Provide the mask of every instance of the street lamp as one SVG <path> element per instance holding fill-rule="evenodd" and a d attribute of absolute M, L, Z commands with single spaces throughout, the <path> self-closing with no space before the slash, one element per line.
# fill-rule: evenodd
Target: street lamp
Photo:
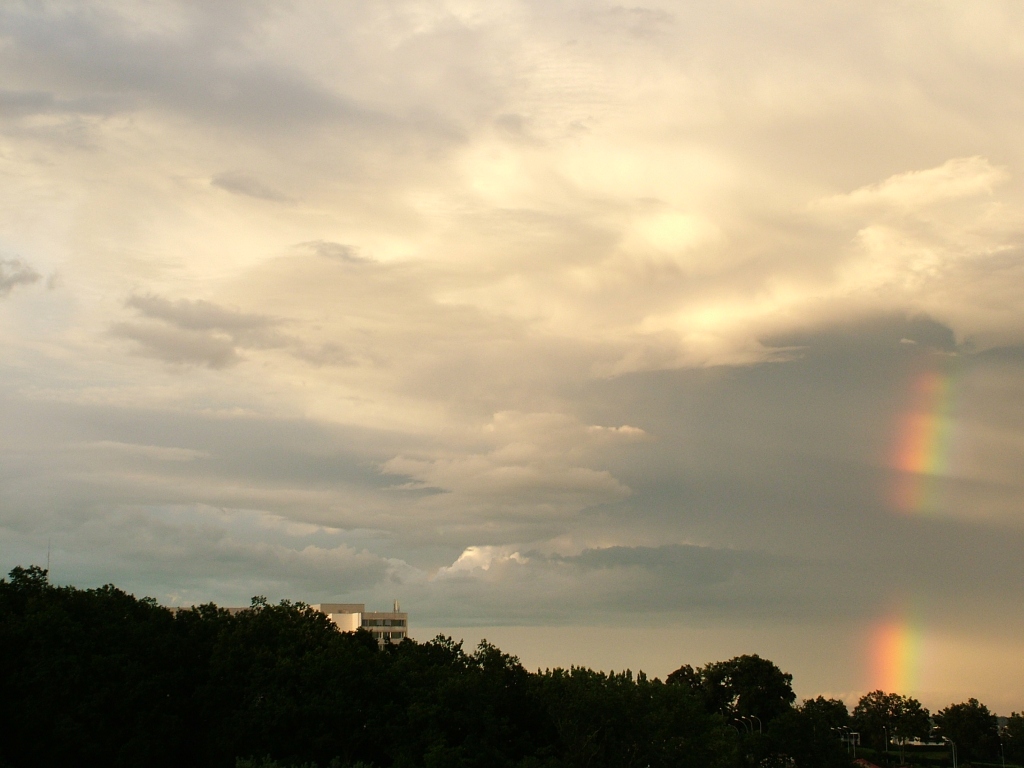
<path fill-rule="evenodd" d="M 848 753 L 850 752 L 851 740 L 850 735 L 850 731 L 849 727 L 845 726 L 840 727 L 841 734 L 840 739 L 846 744 Z"/>
<path fill-rule="evenodd" d="M 759 733 L 763 733 L 762 724 L 760 720 L 757 716 L 753 715 L 749 715 L 753 720 L 757 720 L 759 728 Z"/>
<path fill-rule="evenodd" d="M 848 741 L 844 732 L 844 731 L 849 729 L 845 726 L 841 726 L 839 727 L 830 727 L 831 731 L 839 734 L 840 741 L 847 746 L 848 753 L 849 751 Z"/>
<path fill-rule="evenodd" d="M 957 752 L 955 743 L 947 737 L 944 736 L 941 738 L 951 746 L 953 762 L 953 768 L 957 768 L 958 764 L 957 759 Z"/>

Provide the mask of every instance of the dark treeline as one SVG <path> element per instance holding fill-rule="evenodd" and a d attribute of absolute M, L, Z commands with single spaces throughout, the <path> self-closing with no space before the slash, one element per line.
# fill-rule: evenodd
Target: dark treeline
<path fill-rule="evenodd" d="M 14 569 L 0 584 L 0 767 L 234 766 L 519 767 L 649 767 L 739 768 L 748 766 L 849 767 L 853 756 L 844 735 L 859 732 L 861 753 L 882 764 L 896 764 L 907 740 L 940 732 L 960 744 L 960 761 L 995 759 L 1003 749 L 1008 762 L 1024 758 L 1024 718 L 1015 714 L 1001 733 L 992 714 L 974 699 L 931 716 L 915 700 L 879 691 L 864 696 L 851 714 L 843 702 L 819 697 L 796 705 L 790 676 L 759 656 L 744 656 L 700 668 L 682 667 L 663 681 L 628 672 L 608 674 L 581 668 L 530 673 L 515 658 L 484 642 L 473 653 L 446 637 L 379 648 L 367 632 L 341 633 L 325 616 L 301 604 L 271 605 L 257 598 L 250 609 L 233 615 L 212 605 L 176 612 L 109 586 L 88 590 L 49 585 L 44 569 Z"/>

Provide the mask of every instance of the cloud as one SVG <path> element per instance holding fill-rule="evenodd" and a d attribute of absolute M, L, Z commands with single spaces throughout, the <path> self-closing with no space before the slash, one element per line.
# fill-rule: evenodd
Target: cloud
<path fill-rule="evenodd" d="M 9 118 L 59 113 L 83 115 L 106 115 L 126 107 L 115 99 L 100 96 L 94 97 L 65 99 L 54 93 L 44 91 L 0 89 L 0 116 Z"/>
<path fill-rule="evenodd" d="M 196 364 L 216 369 L 236 364 L 241 359 L 236 351 L 233 339 L 210 334 L 157 325 L 145 325 L 137 323 L 123 322 L 112 326 L 112 334 L 137 342 L 140 346 L 143 353 L 175 364 Z"/>
<path fill-rule="evenodd" d="M 292 198 L 279 191 L 267 186 L 253 177 L 241 172 L 227 172 L 215 176 L 211 181 L 212 185 L 233 193 L 264 200 L 275 202 L 293 202 Z"/>
<path fill-rule="evenodd" d="M 126 306 L 135 309 L 144 317 L 155 322 L 120 322 L 111 327 L 114 334 L 138 342 L 146 353 L 172 363 L 203 365 L 212 368 L 223 368 L 237 363 L 241 359 L 238 348 L 264 348 L 284 345 L 286 341 L 273 330 L 281 322 L 271 317 L 228 309 L 203 300 L 170 300 L 154 295 L 133 295 L 126 301 Z"/>
<path fill-rule="evenodd" d="M 234 332 L 245 332 L 267 328 L 279 322 L 266 316 L 241 312 L 237 310 L 223 308 L 207 301 L 199 300 L 192 301 L 183 299 L 174 301 L 151 295 L 134 295 L 127 300 L 126 306 L 139 310 L 146 317 L 162 320 L 183 330 L 220 330 Z"/>
<path fill-rule="evenodd" d="M 546 622 L 557 616 L 561 625 L 614 623 L 640 615 L 699 618 L 745 616 L 834 617 L 865 609 L 875 587 L 866 583 L 860 593 L 843 591 L 850 574 L 833 562 L 689 545 L 669 545 L 658 547 L 612 547 L 582 550 L 578 555 L 562 556 L 495 546 L 468 546 L 451 565 L 440 568 L 425 580 L 414 571 L 403 576 L 405 590 L 431 621 L 434 613 L 457 615 L 463 622 L 507 624 Z"/>
<path fill-rule="evenodd" d="M 105 440 L 86 444 L 89 449 L 109 450 L 117 453 L 150 458 L 159 461 L 188 462 L 201 458 L 209 457 L 208 453 L 199 450 L 162 446 L 144 445 Z"/>
<path fill-rule="evenodd" d="M 16 286 L 33 284 L 41 279 L 41 275 L 19 259 L 0 259 L 0 297 L 8 295 Z"/>
<path fill-rule="evenodd" d="M 316 348 L 301 347 L 294 350 L 293 354 L 298 358 L 314 366 L 346 366 L 356 364 L 356 359 L 345 348 L 331 342 L 327 342 Z"/>
<path fill-rule="evenodd" d="M 484 571 L 489 570 L 493 564 L 503 564 L 511 561 L 522 565 L 529 561 L 518 552 L 508 547 L 480 546 L 471 546 L 466 548 L 452 565 L 440 568 L 435 574 L 434 578 L 440 579 L 459 574 L 471 573 L 478 568 Z"/>
<path fill-rule="evenodd" d="M 217 53 L 202 45 L 212 26 L 223 22 L 220 13 L 168 4 L 167 25 L 139 31 L 140 15 L 108 6 L 86 10 L 67 7 L 58 13 L 34 14 L 28 11 L 4 14 L 3 28 L 10 43 L 10 59 L 19 71 L 56 74 L 64 87 L 103 92 L 118 92 L 186 111 L 218 113 L 225 117 L 279 122 L 343 114 L 347 108 L 344 101 L 296 72 L 251 61 L 236 67 L 217 62 Z M 231 37 L 242 37 L 251 32 L 255 14 L 247 13 L 236 3 L 233 16 L 237 24 L 235 34 L 221 37 L 215 48 L 222 52 L 233 47 Z M 161 55 L 151 56 L 155 48 Z"/>
<path fill-rule="evenodd" d="M 847 194 L 829 197 L 812 203 L 812 207 L 824 210 L 856 210 L 876 206 L 890 207 L 902 210 L 913 210 L 943 202 L 982 195 L 990 196 L 998 185 L 1006 183 L 1010 177 L 1006 169 L 993 166 L 987 158 L 976 156 L 963 158 L 953 158 L 935 168 L 898 174 L 878 183 L 859 188 Z"/>
<path fill-rule="evenodd" d="M 380 557 L 350 547 L 329 531 L 317 542 L 310 537 L 322 529 L 272 524 L 277 518 L 249 510 L 214 509 L 199 507 L 130 508 L 87 522 L 76 533 L 96 551 L 121 561 L 116 570 L 129 573 L 132 564 L 144 564 L 150 580 L 176 571 L 184 560 L 191 564 L 187 578 L 175 579 L 173 596 L 165 590 L 155 593 L 171 604 L 202 602 L 211 589 L 221 591 L 221 604 L 246 604 L 253 594 L 281 595 L 284 585 L 300 578 L 307 589 L 359 592 L 383 578 L 388 566 Z M 238 580 L 234 572 L 240 566 L 250 573 L 245 580 Z"/>
<path fill-rule="evenodd" d="M 0 556 L 14 566 L 60 538 L 61 579 L 83 583 L 119 582 L 176 599 L 246 600 L 251 595 L 374 602 L 398 597 L 441 627 L 487 622 L 619 624 L 648 638 L 654 624 L 731 624 L 749 640 L 774 623 L 830 623 L 847 610 L 847 641 L 898 603 L 938 626 L 954 620 L 1017 638 L 1021 577 L 1021 377 L 1024 198 L 1018 105 L 1022 72 L 1011 13 L 998 4 L 912 4 L 847 12 L 835 4 L 695 2 L 650 8 L 525 2 L 348 4 L 165 3 L 6 4 L 0 10 L 3 247 L 61 276 L 61 291 L 27 290 L 0 305 Z M 926 513 L 897 513 L 891 491 L 908 474 L 891 459 L 923 376 L 943 376 L 949 453 L 941 471 L 921 477 L 935 499 Z M 40 279 L 27 263 L 0 263 L 0 293 Z M 828 656 L 827 642 L 809 629 L 793 657 Z"/>
<path fill-rule="evenodd" d="M 297 247 L 310 249 L 319 256 L 330 259 L 334 259 L 345 263 L 358 264 L 369 262 L 367 258 L 359 256 L 357 248 L 351 245 L 320 240 L 301 243 Z"/>
<path fill-rule="evenodd" d="M 592 505 L 611 502 L 628 496 L 631 490 L 607 470 L 585 466 L 591 450 L 610 441 L 621 444 L 632 442 L 645 436 L 643 430 L 627 426 L 616 428 L 584 425 L 562 414 L 503 412 L 495 415 L 476 438 L 490 445 L 487 451 L 466 450 L 433 457 L 396 456 L 381 465 L 385 473 L 405 478 L 404 488 L 442 491 L 441 495 L 424 496 L 415 503 L 422 512 L 445 519 L 457 512 L 466 524 L 475 518 L 478 524 L 492 518 L 529 522 L 543 527 Z"/>

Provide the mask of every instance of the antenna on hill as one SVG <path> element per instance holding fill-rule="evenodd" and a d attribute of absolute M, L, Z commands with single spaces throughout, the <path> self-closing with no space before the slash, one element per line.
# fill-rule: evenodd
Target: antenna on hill
<path fill-rule="evenodd" d="M 47 575 L 49 575 L 50 567 L 50 561 L 51 543 L 52 537 L 48 537 L 47 555 L 46 566 Z"/>

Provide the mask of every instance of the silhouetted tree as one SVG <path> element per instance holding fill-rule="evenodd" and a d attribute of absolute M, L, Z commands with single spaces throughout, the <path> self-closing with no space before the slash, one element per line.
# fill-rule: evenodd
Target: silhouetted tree
<path fill-rule="evenodd" d="M 886 693 L 880 690 L 876 690 L 867 694 L 860 699 L 853 712 L 853 729 L 859 732 L 864 743 L 879 750 L 888 749 L 886 738 L 895 740 L 900 747 L 901 761 L 902 763 L 906 741 L 916 737 L 926 737 L 930 731 L 931 725 L 929 712 L 918 700 L 894 693 Z"/>
<path fill-rule="evenodd" d="M 736 734 L 716 715 L 709 714 L 689 689 L 649 679 L 641 673 L 634 677 L 629 671 L 609 674 L 575 667 L 569 670 L 557 669 L 544 673 L 540 680 L 551 717 L 558 734 L 562 764 L 575 767 L 594 766 L 708 767 L 713 768 L 733 765 Z"/>
<path fill-rule="evenodd" d="M 850 725 L 850 716 L 844 701 L 819 697 L 815 699 L 805 700 L 802 704 L 777 718 L 772 722 L 771 737 L 774 742 L 774 752 L 788 755 L 797 768 L 847 768 L 850 758 L 846 746 L 840 741 L 839 730 Z"/>
<path fill-rule="evenodd" d="M 691 688 L 702 700 L 709 712 L 719 712 L 728 719 L 754 716 L 762 722 L 762 727 L 778 716 L 788 711 L 796 697 L 792 690 L 792 675 L 783 672 L 773 663 L 756 655 L 744 655 L 726 661 L 711 663 L 695 671 L 690 666 L 684 666 L 667 676 L 667 683 Z"/>
<path fill-rule="evenodd" d="M 1008 718 L 1001 734 L 1005 757 L 1010 760 L 1019 763 L 1024 763 L 1024 714 L 1013 712 Z"/>
<path fill-rule="evenodd" d="M 959 757 L 965 760 L 985 760 L 997 758 L 999 754 L 998 718 L 976 699 L 972 698 L 966 702 L 951 705 L 940 711 L 934 717 L 937 733 L 953 741 L 956 745 Z"/>
<path fill-rule="evenodd" d="M 834 731 L 850 722 L 844 702 L 820 697 L 793 707 L 792 677 L 759 656 L 742 656 L 698 668 L 682 667 L 662 681 L 631 672 L 607 673 L 576 667 L 530 674 L 517 659 L 484 641 L 470 653 L 449 637 L 379 647 L 368 632 L 341 633 L 327 617 L 303 604 L 254 598 L 250 608 L 233 613 L 212 604 L 174 611 L 109 586 L 85 590 L 51 585 L 43 568 L 12 569 L 9 580 L 0 579 L 0 768 L 100 767 L 293 768 L 651 768 L 840 768 L 848 758 Z M 880 746 L 884 727 L 897 739 L 927 733 L 929 716 L 916 700 L 875 690 L 857 704 L 853 725 Z M 973 699 L 942 711 L 937 719 L 965 757 L 992 755 L 995 718 Z M 1008 758 L 1024 752 L 1024 717 L 1014 714 L 1005 731 Z"/>

